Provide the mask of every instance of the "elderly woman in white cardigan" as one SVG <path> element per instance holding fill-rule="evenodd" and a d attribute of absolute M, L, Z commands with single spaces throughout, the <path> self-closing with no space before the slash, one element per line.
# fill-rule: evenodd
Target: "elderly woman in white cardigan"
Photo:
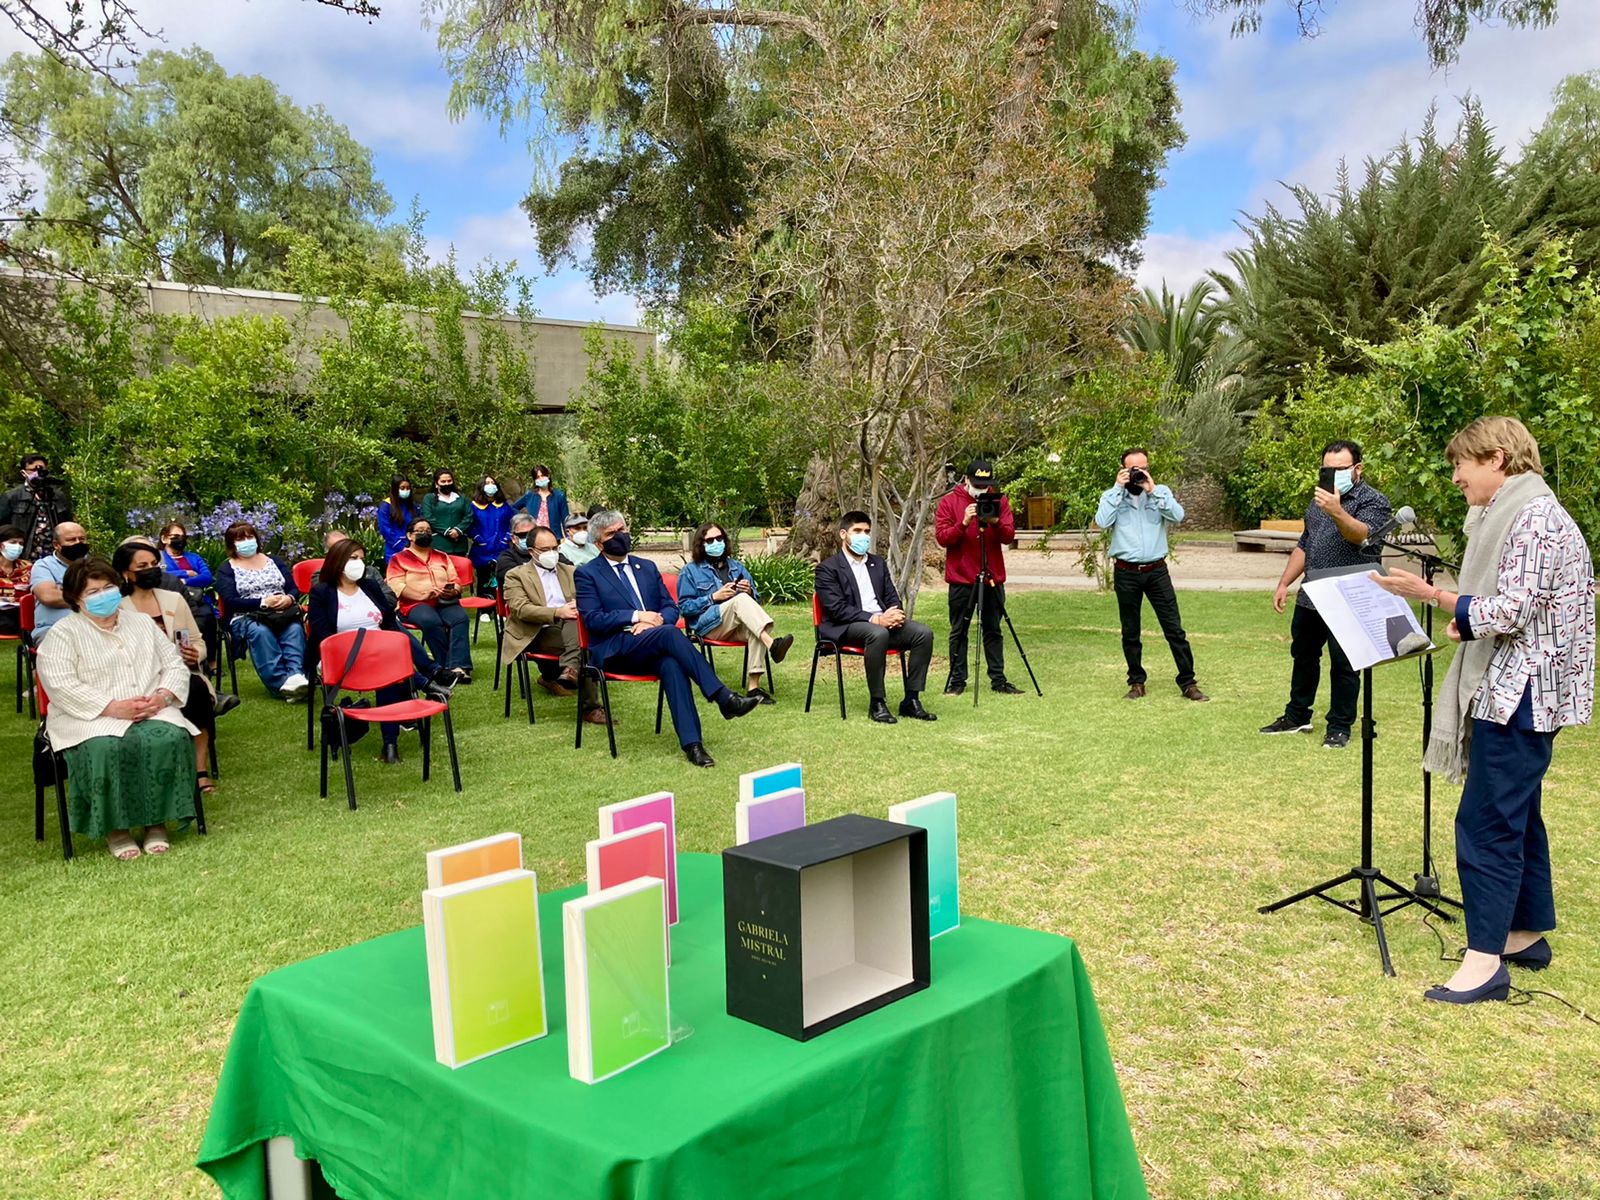
<path fill-rule="evenodd" d="M 192 739 L 197 731 L 180 713 L 190 686 L 190 673 L 176 649 L 147 615 L 122 608 L 121 577 L 105 560 L 89 559 L 71 565 L 61 587 L 71 614 L 58 622 L 38 654 L 38 673 L 49 700 L 47 728 L 53 748 L 64 754 L 68 766 L 69 825 L 73 833 L 105 840 L 112 855 L 122 861 L 169 850 L 169 824 L 194 817 L 195 760 Z M 143 829 L 143 847 L 132 835 L 133 828 Z"/>

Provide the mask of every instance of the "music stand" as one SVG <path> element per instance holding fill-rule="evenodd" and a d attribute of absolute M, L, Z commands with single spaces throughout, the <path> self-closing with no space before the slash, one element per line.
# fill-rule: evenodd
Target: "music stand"
<path fill-rule="evenodd" d="M 1384 637 L 1390 643 L 1388 656 L 1374 660 L 1374 643 L 1370 640 L 1357 645 L 1340 638 L 1338 643 L 1352 662 L 1361 662 L 1363 701 L 1362 724 L 1361 858 L 1358 865 L 1343 873 L 1257 909 L 1264 915 L 1312 898 L 1318 898 L 1370 922 L 1374 927 L 1383 972 L 1393 977 L 1394 972 L 1383 927 L 1383 918 L 1414 903 L 1442 917 L 1447 916 L 1433 901 L 1393 880 L 1374 865 L 1372 835 L 1374 797 L 1373 764 L 1376 724 L 1373 714 L 1373 666 L 1435 653 L 1434 645 L 1405 654 L 1397 654 L 1394 632 L 1386 629 Z M 1381 571 L 1375 563 L 1306 574 L 1307 583 L 1334 576 Z M 1313 597 L 1332 634 L 1337 635 L 1334 625 L 1328 621 L 1323 604 L 1338 602 L 1338 592 Z M 1358 883 L 1359 892 L 1353 901 L 1329 894 L 1348 883 Z M 1379 884 L 1391 889 L 1392 895 L 1379 896 Z M 1399 901 L 1384 909 L 1383 901 Z"/>

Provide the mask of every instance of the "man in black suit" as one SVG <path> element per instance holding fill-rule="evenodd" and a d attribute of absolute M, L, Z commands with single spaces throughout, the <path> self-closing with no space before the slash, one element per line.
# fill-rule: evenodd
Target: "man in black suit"
<path fill-rule="evenodd" d="M 625 517 L 614 511 L 601 511 L 590 517 L 590 531 L 602 555 L 578 568 L 575 575 L 577 608 L 590 641 L 589 662 L 614 673 L 659 675 L 675 728 L 689 762 L 702 768 L 715 765 L 702 743 L 701 727 L 691 682 L 730 719 L 745 715 L 759 705 L 759 699 L 736 694 L 726 686 L 677 625 L 679 614 L 656 566 L 648 560 L 630 556 L 631 537 Z"/>
<path fill-rule="evenodd" d="M 868 514 L 853 510 L 842 515 L 839 529 L 840 551 L 819 563 L 816 569 L 816 592 L 823 615 L 818 632 L 825 639 L 863 647 L 871 700 L 870 720 L 881 723 L 897 723 L 885 699 L 886 657 L 892 647 L 907 656 L 905 695 L 898 709 L 900 716 L 925 721 L 937 720 L 920 702 L 931 660 L 933 637 L 930 628 L 907 617 L 883 559 L 870 554 L 871 524 Z"/>

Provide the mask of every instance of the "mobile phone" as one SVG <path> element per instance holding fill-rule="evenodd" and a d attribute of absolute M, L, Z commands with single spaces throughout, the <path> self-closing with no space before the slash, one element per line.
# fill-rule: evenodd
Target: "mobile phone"
<path fill-rule="evenodd" d="M 1335 468 L 1325 466 L 1320 468 L 1319 475 L 1319 489 L 1329 493 L 1335 493 L 1337 489 Z"/>
<path fill-rule="evenodd" d="M 178 629 L 175 633 L 175 642 L 179 647 L 186 648 L 190 646 L 191 640 L 188 630 L 184 629 Z"/>

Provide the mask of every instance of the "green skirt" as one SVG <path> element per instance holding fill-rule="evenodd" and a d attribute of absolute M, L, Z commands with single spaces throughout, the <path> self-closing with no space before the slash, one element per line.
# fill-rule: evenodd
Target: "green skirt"
<path fill-rule="evenodd" d="M 193 819 L 196 760 L 192 736 L 186 730 L 164 721 L 148 720 L 134 724 L 121 736 L 98 736 L 65 750 L 70 831 L 101 840 L 110 832 Z"/>

